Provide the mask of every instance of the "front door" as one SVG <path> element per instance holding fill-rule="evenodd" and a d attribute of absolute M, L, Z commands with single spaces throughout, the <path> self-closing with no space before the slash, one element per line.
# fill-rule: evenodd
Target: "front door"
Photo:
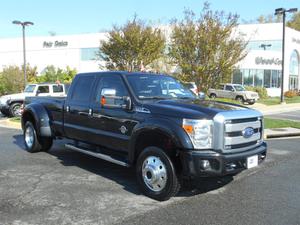
<path fill-rule="evenodd" d="M 92 116 L 90 120 L 89 126 L 93 132 L 93 136 L 94 144 L 105 147 L 111 149 L 127 152 L 129 147 L 129 142 L 131 134 L 136 122 L 132 120 L 132 116 L 133 112 L 127 111 L 120 106 L 124 104 L 124 100 L 120 99 L 107 100 L 110 106 L 105 106 L 101 105 L 101 94 L 103 89 L 111 89 L 115 90 L 115 96 L 120 97 L 129 96 L 128 90 L 121 76 L 117 74 L 111 74 L 107 75 L 104 75 L 99 78 L 94 97 L 93 97 L 91 106 L 93 111 Z"/>

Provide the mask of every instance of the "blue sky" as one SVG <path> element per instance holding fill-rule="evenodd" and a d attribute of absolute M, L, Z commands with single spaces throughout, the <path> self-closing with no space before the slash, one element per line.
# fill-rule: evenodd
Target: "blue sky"
<path fill-rule="evenodd" d="M 109 30 L 113 24 L 122 25 L 136 13 L 139 18 L 153 21 L 155 23 L 167 23 L 173 18 L 182 18 L 184 8 L 191 9 L 195 12 L 200 12 L 205 1 L 201 0 L 104 0 L 40 0 L 7 0 L 1 2 L 0 15 L 0 38 L 20 37 L 21 33 L 21 28 L 11 23 L 13 20 L 30 21 L 34 22 L 34 26 L 26 28 L 26 35 L 31 36 L 42 36 L 49 35 L 49 32 L 54 32 L 58 35 L 86 33 L 90 33 Z M 297 7 L 300 11 L 300 0 L 210 0 L 212 10 L 222 10 L 226 12 L 232 12 L 240 15 L 241 20 L 254 20 L 260 15 L 267 15 L 273 13 L 275 8 L 283 7 L 288 8 Z"/>

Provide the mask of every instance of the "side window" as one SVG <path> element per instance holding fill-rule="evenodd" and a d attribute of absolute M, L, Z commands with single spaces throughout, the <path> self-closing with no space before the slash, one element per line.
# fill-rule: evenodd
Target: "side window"
<path fill-rule="evenodd" d="M 63 92 L 63 86 L 61 85 L 53 85 L 53 93 L 59 93 Z"/>
<path fill-rule="evenodd" d="M 225 90 L 229 91 L 233 91 L 234 90 L 232 86 L 230 85 L 226 85 L 226 86 Z"/>
<path fill-rule="evenodd" d="M 72 101 L 76 101 L 83 102 L 89 101 L 90 92 L 91 92 L 93 84 L 94 84 L 94 76 L 86 75 L 82 75 L 77 79 L 75 87 L 74 86 L 73 92 L 71 98 Z"/>
<path fill-rule="evenodd" d="M 37 91 L 38 91 L 39 94 L 49 93 L 49 86 L 39 86 Z"/>
<path fill-rule="evenodd" d="M 105 76 L 100 79 L 98 86 L 96 90 L 96 99 L 95 99 L 97 103 L 100 103 L 102 94 L 104 89 L 112 89 L 114 94 L 113 94 L 112 98 L 106 98 L 106 104 L 113 105 L 121 105 L 125 102 L 124 101 L 122 98 L 125 96 L 128 96 L 128 92 L 126 87 L 123 81 L 120 76 L 115 75 L 111 75 L 109 76 Z"/>

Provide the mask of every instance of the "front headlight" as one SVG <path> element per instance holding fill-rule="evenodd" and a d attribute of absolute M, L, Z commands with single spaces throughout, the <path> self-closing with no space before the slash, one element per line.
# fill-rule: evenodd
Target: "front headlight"
<path fill-rule="evenodd" d="M 183 128 L 189 136 L 192 142 L 195 149 L 207 149 L 212 148 L 213 125 L 213 120 L 199 120 L 187 119 L 183 119 L 183 123 L 182 126 Z"/>

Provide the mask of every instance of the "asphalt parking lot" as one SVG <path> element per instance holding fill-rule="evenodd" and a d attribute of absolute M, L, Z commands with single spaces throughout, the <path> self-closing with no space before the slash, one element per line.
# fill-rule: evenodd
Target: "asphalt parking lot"
<path fill-rule="evenodd" d="M 166 202 L 158 202 L 143 196 L 138 189 L 133 169 L 128 169 L 78 153 L 63 149 L 64 141 L 58 141 L 48 153 L 43 152 L 31 154 L 26 152 L 23 145 L 21 131 L 12 129 L 0 128 L 0 224 L 26 224 L 151 224 L 197 224 L 201 223 L 216 224 L 232 224 L 234 220 L 244 224 L 269 224 L 261 221 L 281 222 L 272 224 L 280 224 L 284 221 L 288 224 L 299 224 L 300 220 L 298 213 L 300 208 L 299 183 L 299 175 L 295 172 L 300 170 L 299 166 L 300 154 L 298 147 L 300 139 L 280 140 L 271 141 L 267 161 L 259 167 L 244 172 L 234 177 L 228 177 L 196 181 L 193 185 L 183 188 L 179 195 Z M 246 212 L 251 209 L 252 219 Z M 264 220 L 267 218 L 274 218 L 271 220 Z M 285 216 L 283 218 L 279 211 Z"/>

